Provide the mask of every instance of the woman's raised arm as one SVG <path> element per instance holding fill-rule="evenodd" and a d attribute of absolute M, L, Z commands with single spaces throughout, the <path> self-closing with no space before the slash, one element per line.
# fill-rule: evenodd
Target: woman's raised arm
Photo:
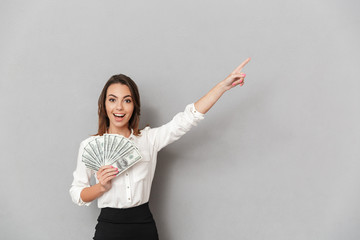
<path fill-rule="evenodd" d="M 205 95 L 194 104 L 197 111 L 204 114 L 210 110 L 210 109 L 217 101 L 222 95 L 223 93 L 232 88 L 238 85 L 242 86 L 244 83 L 245 74 L 241 72 L 242 68 L 250 61 L 250 57 L 243 62 L 227 77 L 219 83 L 214 87 Z"/>

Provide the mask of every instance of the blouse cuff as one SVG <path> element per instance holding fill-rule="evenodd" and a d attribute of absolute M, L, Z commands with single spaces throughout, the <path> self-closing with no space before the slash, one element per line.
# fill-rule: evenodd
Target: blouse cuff
<path fill-rule="evenodd" d="M 91 202 L 84 202 L 79 195 L 79 205 L 81 206 L 85 206 L 83 205 L 88 206 L 92 205 L 91 204 Z"/>
<path fill-rule="evenodd" d="M 85 202 L 82 200 L 80 195 L 81 195 L 82 190 L 86 187 L 91 187 L 89 186 L 74 186 L 74 185 L 70 188 L 69 192 L 72 199 L 74 203 L 78 205 L 79 206 L 88 206 L 92 203 L 90 202 Z"/>
<path fill-rule="evenodd" d="M 203 119 L 205 114 L 202 113 L 198 111 L 195 107 L 194 103 L 191 103 L 190 106 L 190 110 L 194 116 L 194 117 L 198 118 Z"/>
<path fill-rule="evenodd" d="M 196 126 L 197 126 L 198 122 L 199 122 L 204 119 L 205 114 L 202 113 L 198 111 L 195 107 L 194 103 L 192 103 L 187 105 L 184 112 L 186 117 L 191 124 L 191 125 Z"/>

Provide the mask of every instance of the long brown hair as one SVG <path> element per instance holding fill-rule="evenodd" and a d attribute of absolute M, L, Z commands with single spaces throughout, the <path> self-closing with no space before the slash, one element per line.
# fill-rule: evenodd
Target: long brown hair
<path fill-rule="evenodd" d="M 102 136 L 106 132 L 108 127 L 110 123 L 109 119 L 107 115 L 105 104 L 106 99 L 106 95 L 108 87 L 113 84 L 118 83 L 128 86 L 131 93 L 134 105 L 134 109 L 128 125 L 130 132 L 133 128 L 133 134 L 136 136 L 140 135 L 140 130 L 138 129 L 140 118 L 140 97 L 138 89 L 136 83 L 129 77 L 123 74 L 119 74 L 117 75 L 113 75 L 106 83 L 99 97 L 98 102 L 98 114 L 99 118 L 98 127 L 98 132 L 94 136 L 98 135 Z"/>

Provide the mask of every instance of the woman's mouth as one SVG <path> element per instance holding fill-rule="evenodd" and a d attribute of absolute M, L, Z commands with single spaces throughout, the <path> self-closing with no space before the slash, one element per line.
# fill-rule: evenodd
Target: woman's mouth
<path fill-rule="evenodd" d="M 114 115 L 116 121 L 122 121 L 126 114 L 118 114 L 114 113 L 113 115 Z"/>

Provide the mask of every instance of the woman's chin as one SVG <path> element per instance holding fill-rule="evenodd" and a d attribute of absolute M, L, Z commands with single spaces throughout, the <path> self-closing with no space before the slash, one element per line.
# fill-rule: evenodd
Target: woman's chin
<path fill-rule="evenodd" d="M 128 122 L 112 122 L 112 127 L 120 129 L 123 128 L 127 128 L 128 124 Z"/>

